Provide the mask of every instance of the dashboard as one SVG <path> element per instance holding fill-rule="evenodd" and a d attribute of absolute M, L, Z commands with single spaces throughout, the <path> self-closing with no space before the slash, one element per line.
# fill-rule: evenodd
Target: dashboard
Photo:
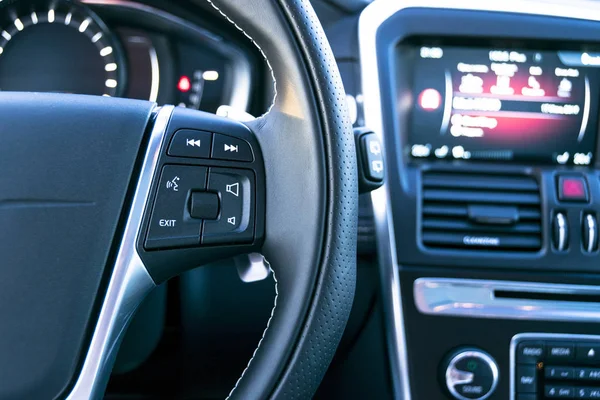
<path fill-rule="evenodd" d="M 79 2 L 68 0 L 7 0 L 0 3 L 0 91 L 26 91 L 57 92 L 124 97 L 180 106 L 215 113 L 224 105 L 242 112 L 250 111 L 251 100 L 262 95 L 262 59 L 256 56 L 256 51 L 239 38 L 239 33 L 222 26 L 212 26 L 209 21 L 211 13 L 208 9 L 201 13 L 183 13 L 174 1 L 152 4 L 118 0 L 86 0 Z M 254 101 L 258 111 L 262 109 L 262 101 Z"/>
<path fill-rule="evenodd" d="M 480 399 L 542 400 L 555 398 L 600 399 L 600 343 L 598 286 L 600 194 L 599 131 L 600 3 L 593 1 L 549 1 L 459 2 L 405 0 L 395 2 L 375 1 L 362 12 L 359 21 L 360 66 L 365 124 L 383 139 L 386 162 L 386 186 L 372 193 L 390 361 L 396 399 Z"/>

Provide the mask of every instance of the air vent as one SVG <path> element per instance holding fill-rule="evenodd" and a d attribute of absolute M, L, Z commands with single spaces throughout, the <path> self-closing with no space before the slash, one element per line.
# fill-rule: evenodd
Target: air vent
<path fill-rule="evenodd" d="M 426 247 L 496 251 L 538 251 L 541 247 L 541 218 L 539 185 L 533 177 L 521 175 L 501 175 L 469 173 L 424 172 L 423 177 L 422 241 Z"/>

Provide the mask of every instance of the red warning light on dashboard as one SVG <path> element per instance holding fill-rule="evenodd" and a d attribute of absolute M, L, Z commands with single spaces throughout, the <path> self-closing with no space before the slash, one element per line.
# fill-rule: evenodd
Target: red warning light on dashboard
<path fill-rule="evenodd" d="M 191 88 L 191 83 L 190 79 L 186 76 L 182 76 L 179 81 L 177 86 L 180 91 L 182 92 L 186 92 L 190 90 Z"/>
<path fill-rule="evenodd" d="M 587 201 L 587 191 L 586 182 L 583 177 L 560 176 L 559 179 L 558 196 L 560 201 Z"/>
<path fill-rule="evenodd" d="M 433 111 L 438 109 L 441 105 L 442 99 L 441 94 L 437 90 L 430 88 L 423 90 L 420 94 L 418 98 L 418 102 L 421 108 L 428 111 Z"/>

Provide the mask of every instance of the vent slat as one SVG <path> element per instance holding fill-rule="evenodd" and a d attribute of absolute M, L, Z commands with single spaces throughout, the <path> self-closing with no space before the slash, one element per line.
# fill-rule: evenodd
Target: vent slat
<path fill-rule="evenodd" d="M 446 216 L 463 217 L 467 217 L 468 213 L 468 210 L 466 206 L 456 205 L 442 204 L 430 205 L 432 204 L 427 204 L 423 206 L 423 215 L 437 215 Z"/>
<path fill-rule="evenodd" d="M 538 192 L 538 187 L 537 183 L 534 179 L 527 177 L 514 177 L 492 176 L 469 176 L 453 174 L 429 173 L 423 178 L 423 186 L 426 188 L 446 188 L 469 189 L 494 190 L 511 191 L 523 191 Z"/>
<path fill-rule="evenodd" d="M 542 247 L 540 194 L 538 182 L 532 177 L 521 175 L 499 175 L 479 173 L 448 173 L 431 171 L 423 173 L 422 210 L 422 240 L 424 245 L 431 248 L 440 248 L 484 251 L 537 251 Z M 514 220 L 494 223 L 495 210 L 513 210 Z M 481 209 L 485 218 L 488 208 L 491 215 L 490 223 L 480 223 Z M 477 208 L 478 214 L 472 213 Z"/>
<path fill-rule="evenodd" d="M 541 212 L 539 208 L 538 209 L 534 209 L 520 208 L 519 213 L 521 221 L 522 220 L 540 220 L 541 218 Z"/>
<path fill-rule="evenodd" d="M 426 229 L 447 230 L 469 232 L 489 232 L 512 233 L 531 233 L 535 234 L 539 233 L 541 228 L 539 223 L 519 223 L 513 226 L 493 225 L 481 225 L 469 223 L 465 220 L 427 219 L 423 221 L 423 228 Z"/>
<path fill-rule="evenodd" d="M 468 217 L 468 211 L 467 206 L 448 204 L 432 204 L 430 203 L 423 206 L 423 215 L 430 216 L 464 217 Z M 539 209 L 520 207 L 519 214 L 521 220 L 540 220 L 541 216 L 541 213 Z M 473 205 L 477 205 L 477 203 L 473 203 Z"/>
<path fill-rule="evenodd" d="M 499 192 L 477 191 L 447 190 L 431 189 L 425 189 L 423 195 L 425 201 L 469 203 L 498 204 L 517 204 L 534 205 L 540 203 L 540 199 L 539 194 L 531 193 L 511 193 Z"/>
<path fill-rule="evenodd" d="M 423 235 L 423 242 L 427 245 L 434 245 L 437 247 L 447 247 L 472 249 L 501 250 L 508 250 L 512 249 L 519 250 L 538 250 L 541 246 L 541 240 L 539 236 L 531 235 L 491 235 L 487 236 L 481 235 L 468 235 L 456 233 L 434 232 L 425 232 Z"/>

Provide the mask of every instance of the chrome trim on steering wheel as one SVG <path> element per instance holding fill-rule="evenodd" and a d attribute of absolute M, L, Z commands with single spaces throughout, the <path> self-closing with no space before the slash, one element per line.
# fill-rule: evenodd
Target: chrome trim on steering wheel
<path fill-rule="evenodd" d="M 136 250 L 136 244 L 156 167 L 167 126 L 174 108 L 173 106 L 165 106 L 160 109 L 154 124 L 124 232 L 97 323 L 81 371 L 73 389 L 66 399 L 73 400 L 102 398 L 114 363 L 120 342 L 133 315 L 139 305 L 146 296 L 156 285 L 143 264 Z"/>

